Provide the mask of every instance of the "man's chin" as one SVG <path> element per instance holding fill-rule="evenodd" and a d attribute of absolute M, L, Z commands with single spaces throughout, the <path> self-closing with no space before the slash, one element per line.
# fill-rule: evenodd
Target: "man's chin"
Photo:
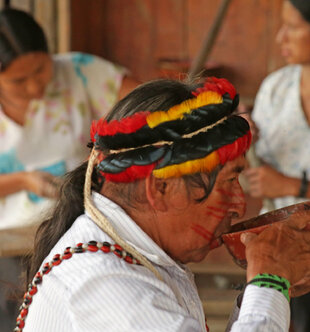
<path fill-rule="evenodd" d="M 185 260 L 181 262 L 185 264 L 188 263 L 198 263 L 205 259 L 209 252 L 210 251 L 209 246 L 207 247 L 202 248 L 204 249 L 200 249 L 196 251 L 184 259 Z"/>

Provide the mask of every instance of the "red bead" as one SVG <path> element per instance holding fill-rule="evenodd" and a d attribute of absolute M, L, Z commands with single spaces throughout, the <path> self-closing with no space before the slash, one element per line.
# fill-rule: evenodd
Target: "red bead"
<path fill-rule="evenodd" d="M 37 287 L 35 286 L 33 286 L 29 291 L 28 293 L 32 296 L 37 293 Z"/>
<path fill-rule="evenodd" d="M 48 274 L 51 270 L 49 263 L 45 263 L 42 270 L 43 274 Z"/>
<path fill-rule="evenodd" d="M 57 255 L 54 255 L 52 262 L 52 263 L 54 266 L 58 265 L 62 262 L 60 258 L 60 254 L 55 254 Z"/>
<path fill-rule="evenodd" d="M 120 249 L 115 249 L 113 252 L 114 254 L 120 258 L 122 258 L 122 251 L 118 250 Z"/>
<path fill-rule="evenodd" d="M 110 247 L 104 245 L 100 248 L 103 252 L 108 253 L 110 252 Z"/>
<path fill-rule="evenodd" d="M 31 304 L 32 300 L 31 296 L 28 295 L 28 293 L 25 293 L 24 298 L 24 303 L 27 305 Z"/>
<path fill-rule="evenodd" d="M 99 248 L 96 246 L 92 245 L 88 245 L 87 249 L 92 252 L 97 252 Z"/>
<path fill-rule="evenodd" d="M 123 249 L 120 245 L 116 244 L 114 244 L 115 249 L 118 249 L 119 251 L 123 251 Z"/>
<path fill-rule="evenodd" d="M 27 317 L 28 311 L 28 309 L 22 309 L 20 313 L 20 315 L 23 319 L 26 315 Z"/>
<path fill-rule="evenodd" d="M 70 259 L 72 257 L 72 253 L 70 252 L 68 253 L 64 253 L 62 257 L 64 259 Z"/>
<path fill-rule="evenodd" d="M 83 245 L 83 243 L 79 243 L 75 246 L 78 247 L 82 247 Z"/>
<path fill-rule="evenodd" d="M 128 256 L 127 255 L 124 259 L 127 263 L 132 264 L 133 262 L 132 257 Z"/>
<path fill-rule="evenodd" d="M 53 266 L 56 266 L 60 264 L 61 262 L 61 260 L 57 260 L 59 261 L 54 261 L 52 262 Z"/>
<path fill-rule="evenodd" d="M 22 329 L 25 325 L 25 324 L 24 320 L 20 319 L 18 319 L 17 324 L 18 327 Z"/>
<path fill-rule="evenodd" d="M 68 259 L 72 257 L 72 254 L 70 246 L 69 248 L 68 246 L 64 252 L 63 256 L 61 257 L 64 259 Z"/>

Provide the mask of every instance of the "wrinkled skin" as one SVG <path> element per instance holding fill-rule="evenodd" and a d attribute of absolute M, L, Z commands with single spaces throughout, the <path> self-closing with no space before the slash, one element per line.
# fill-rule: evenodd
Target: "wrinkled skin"
<path fill-rule="evenodd" d="M 258 235 L 252 234 L 243 234 L 241 239 L 246 247 L 246 255 L 248 263 L 247 272 L 247 280 L 250 281 L 256 275 L 260 273 L 269 273 L 284 277 L 291 283 L 290 295 L 293 297 L 300 296 L 310 291 L 310 231 L 305 228 L 310 221 L 309 213 L 303 211 L 293 214 L 287 221 L 275 223 Z"/>

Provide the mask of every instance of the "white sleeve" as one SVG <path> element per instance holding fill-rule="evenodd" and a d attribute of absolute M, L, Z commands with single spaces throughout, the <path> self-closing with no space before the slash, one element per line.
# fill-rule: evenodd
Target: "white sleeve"
<path fill-rule="evenodd" d="M 246 289 L 243 298 L 238 319 L 233 325 L 230 332 L 286 332 L 289 330 L 290 320 L 290 310 L 288 301 L 283 294 L 276 290 L 267 288 L 261 288 L 250 284 Z"/>

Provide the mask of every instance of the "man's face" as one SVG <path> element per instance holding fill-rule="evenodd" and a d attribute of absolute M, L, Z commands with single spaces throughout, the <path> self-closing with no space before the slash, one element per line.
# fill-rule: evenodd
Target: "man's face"
<path fill-rule="evenodd" d="M 164 229 L 161 238 L 161 247 L 174 259 L 183 263 L 194 262 L 198 262 L 205 258 L 210 249 L 211 242 L 216 239 L 229 230 L 232 218 L 241 217 L 245 211 L 245 201 L 243 192 L 238 181 L 238 176 L 245 166 L 245 160 L 242 155 L 233 161 L 228 162 L 218 174 L 213 190 L 207 198 L 198 204 L 198 201 L 205 196 L 205 192 L 203 188 L 191 188 L 190 195 L 186 187 L 185 182 L 181 180 L 175 193 L 169 203 L 169 210 L 163 218 L 161 225 Z"/>

